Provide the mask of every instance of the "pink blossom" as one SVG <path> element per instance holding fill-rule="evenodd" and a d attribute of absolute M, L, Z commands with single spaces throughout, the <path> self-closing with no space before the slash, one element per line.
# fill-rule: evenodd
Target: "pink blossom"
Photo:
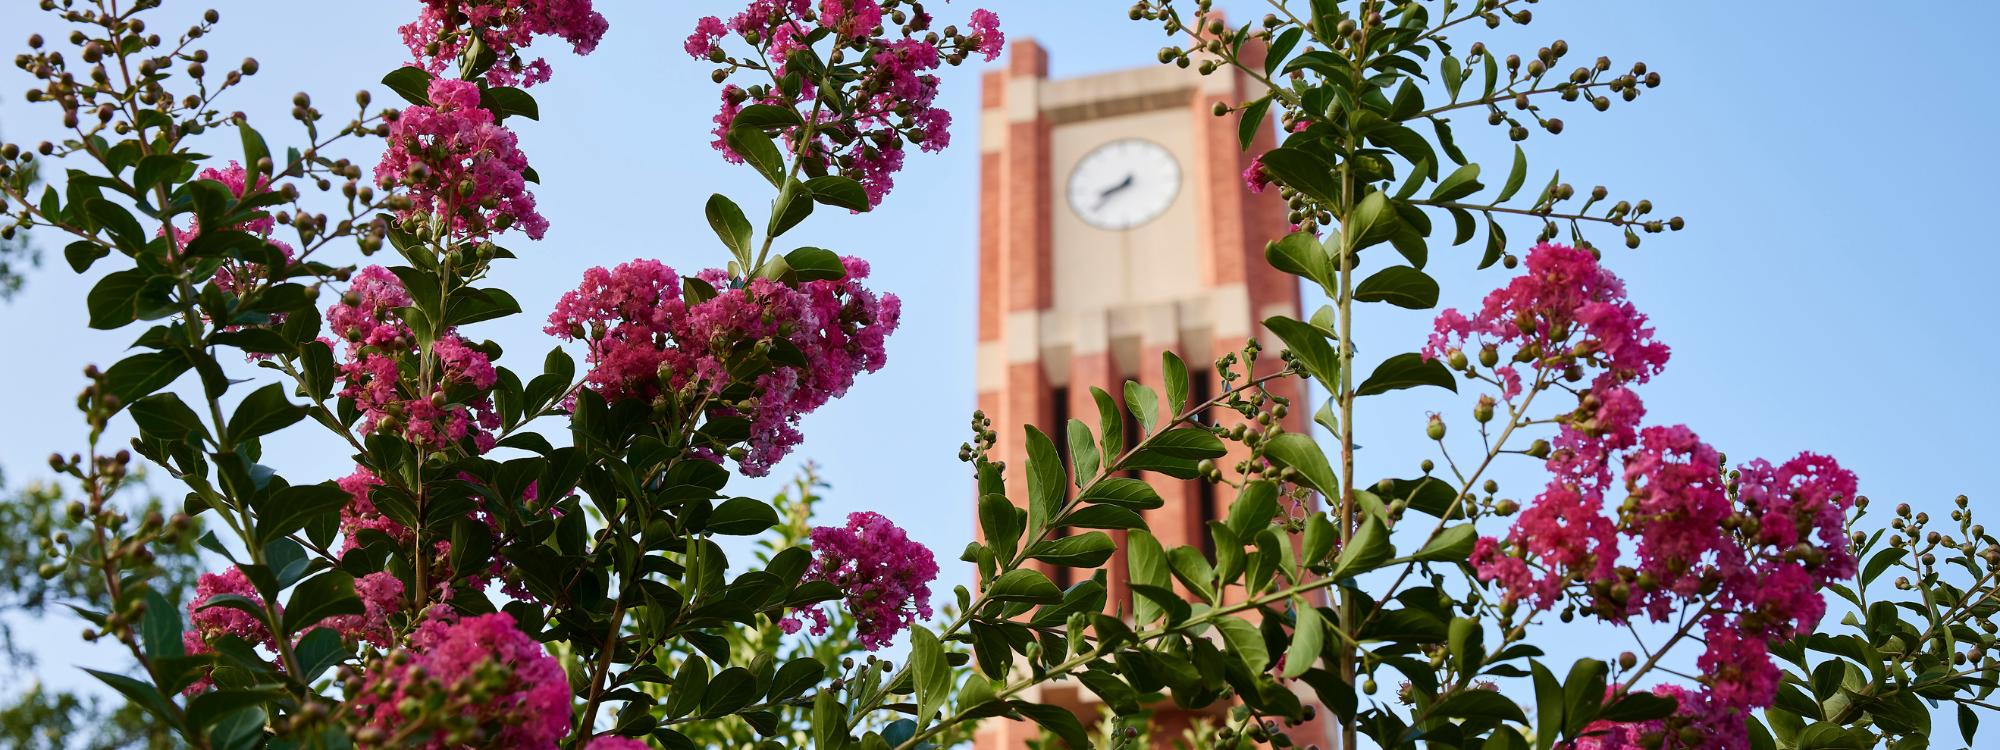
<path fill-rule="evenodd" d="M 728 33 L 720 18 L 709 16 L 698 20 L 695 32 L 688 37 L 684 45 L 685 51 L 693 58 L 705 60 L 715 47 L 715 43 Z"/>
<path fill-rule="evenodd" d="M 872 37 L 874 28 L 882 23 L 882 10 L 876 0 L 820 0 L 819 22 L 823 27 L 833 30 L 840 36 L 848 39 Z"/>
<path fill-rule="evenodd" d="M 1545 242 L 1531 248 L 1526 259 L 1526 272 L 1486 297 L 1483 308 L 1470 319 L 1452 309 L 1438 315 L 1426 356 L 1440 356 L 1449 345 L 1483 340 L 1536 348 L 1544 354 L 1534 361 L 1537 368 L 1558 368 L 1555 353 L 1574 352 L 1577 362 L 1601 369 L 1592 387 L 1603 390 L 1623 384 L 1641 384 L 1660 371 L 1669 356 L 1668 347 L 1653 340 L 1645 318 L 1626 300 L 1623 282 L 1602 267 L 1588 251 Z"/>
<path fill-rule="evenodd" d="M 817 280 L 790 287 L 768 279 L 756 279 L 743 286 L 714 268 L 697 276 L 717 291 L 714 297 L 689 307 L 673 269 L 651 260 L 634 261 L 610 270 L 591 268 L 579 289 L 564 295 L 550 316 L 545 332 L 570 340 L 588 341 L 586 384 L 610 402 L 628 398 L 651 399 L 664 394 L 716 396 L 737 382 L 725 362 L 739 346 L 783 342 L 803 357 L 805 367 L 779 362 L 753 382 L 755 397 L 733 407 L 713 406 L 708 416 L 740 416 L 751 420 L 751 436 L 739 463 L 746 475 L 762 476 L 803 438 L 795 427 L 804 415 L 845 394 L 858 373 L 878 370 L 885 361 L 884 341 L 899 323 L 900 301 L 892 295 L 877 296 L 861 284 L 868 271 L 865 261 L 843 258 L 848 275 L 840 280 Z"/>
<path fill-rule="evenodd" d="M 1251 165 L 1243 171 L 1242 176 L 1248 189 L 1254 194 L 1261 194 L 1272 184 L 1272 177 L 1262 162 L 1261 155 L 1253 158 Z"/>
<path fill-rule="evenodd" d="M 1005 35 L 999 30 L 999 18 L 993 13 L 984 9 L 975 9 L 968 18 L 968 27 L 973 37 L 977 38 L 976 49 L 984 55 L 985 61 L 991 62 L 997 59 L 1005 45 Z"/>
<path fill-rule="evenodd" d="M 464 711 L 476 724 L 497 724 L 498 733 L 488 737 L 486 746 L 516 750 L 552 750 L 568 732 L 571 714 L 569 682 L 559 662 L 519 629 L 511 615 L 501 613 L 459 618 L 445 610 L 422 624 L 410 637 L 412 658 L 402 667 L 380 659 L 364 676 L 365 688 L 348 702 L 367 725 L 393 731 L 405 728 L 407 721 L 399 712 L 399 702 L 414 694 L 442 691 L 452 693 L 482 682 L 488 689 L 484 700 L 469 701 Z M 447 747 L 442 729 L 431 734 L 422 747 L 437 750 Z M 421 666 L 421 680 L 411 672 Z"/>
<path fill-rule="evenodd" d="M 362 576 L 354 581 L 356 593 L 367 609 L 363 614 L 334 616 L 324 621 L 320 625 L 333 628 L 350 641 L 366 642 L 387 649 L 394 645 L 394 636 L 388 619 L 389 615 L 399 612 L 404 588 L 403 583 L 392 574 L 385 571 Z"/>
<path fill-rule="evenodd" d="M 225 595 L 245 596 L 259 607 L 264 607 L 264 600 L 240 568 L 232 566 L 220 574 L 202 574 L 198 576 L 195 595 L 186 607 L 190 624 L 201 640 L 206 641 L 225 635 L 235 635 L 253 644 L 261 644 L 275 650 L 277 644 L 271 633 L 257 618 L 239 609 L 221 606 L 208 606 L 214 597 Z"/>
<path fill-rule="evenodd" d="M 374 265 L 357 271 L 341 301 L 329 307 L 325 315 L 330 331 L 346 340 L 343 361 L 336 363 L 343 386 L 340 395 L 351 399 L 363 413 L 362 430 L 367 433 L 389 428 L 419 446 L 438 451 L 470 437 L 477 452 L 487 451 L 495 444 L 488 432 L 501 426 L 489 395 L 483 393 L 498 381 L 487 353 L 474 349 L 451 329 L 439 332 L 431 350 L 441 365 L 428 388 L 414 377 L 420 372 L 418 342 L 393 311 L 412 304 L 399 279 L 386 269 Z M 461 397 L 460 403 L 437 403 L 447 391 L 459 392 L 463 385 L 481 393 Z"/>
<path fill-rule="evenodd" d="M 453 233 L 461 240 L 474 240 L 517 225 L 531 239 L 541 239 L 548 223 L 536 210 L 534 194 L 526 190 L 523 173 L 528 167 L 527 157 L 518 149 L 516 134 L 497 122 L 492 112 L 479 107 L 480 94 L 477 84 L 446 78 L 433 79 L 427 92 L 434 105 L 407 107 L 390 127 L 389 146 L 373 172 L 377 182 L 387 186 L 407 182 L 411 208 L 396 213 L 397 219 L 408 221 L 419 214 L 451 217 Z"/>
<path fill-rule="evenodd" d="M 467 38 L 475 36 L 500 59 L 484 76 L 489 84 L 496 86 L 530 86 L 549 80 L 549 66 L 541 59 L 528 62 L 520 53 L 539 36 L 556 36 L 568 41 L 577 55 L 590 55 L 608 29 L 608 22 L 594 10 L 591 0 L 426 0 L 417 20 L 398 28 L 418 67 L 439 75 L 464 52 Z M 467 33 L 446 34 L 461 29 L 461 23 L 450 15 L 453 9 L 460 11 Z"/>
<path fill-rule="evenodd" d="M 815 558 L 806 575 L 807 580 L 832 582 L 844 593 L 845 604 L 857 622 L 857 634 L 863 646 L 872 652 L 889 643 L 897 633 L 921 619 L 931 617 L 928 585 L 939 573 L 930 549 L 908 538 L 903 530 L 884 517 L 872 512 L 852 512 L 845 527 L 816 527 L 810 535 Z M 811 621 L 813 635 L 825 634 L 829 625 L 827 615 L 817 606 L 794 609 L 782 622 L 787 633 L 798 631 L 801 618 Z"/>

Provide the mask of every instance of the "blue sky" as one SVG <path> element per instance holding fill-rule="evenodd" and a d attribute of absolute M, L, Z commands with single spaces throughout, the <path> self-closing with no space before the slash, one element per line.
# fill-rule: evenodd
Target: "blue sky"
<path fill-rule="evenodd" d="M 1605 233 L 1606 259 L 1674 352 L 1666 373 L 1642 390 L 1654 423 L 1686 423 L 1737 461 L 1815 451 L 1839 457 L 1878 502 L 1908 502 L 1939 515 L 1993 463 L 2000 359 L 1973 326 L 1993 317 L 2000 267 L 1985 217 L 1995 202 L 1994 84 L 1974 73 L 2000 6 L 1949 2 L 1915 15 L 1883 2 L 1753 3 L 1651 2 L 1538 4 L 1535 24 L 1464 36 L 1524 55 L 1561 37 L 1579 61 L 1609 54 L 1619 70 L 1642 59 L 1666 84 L 1606 113 L 1556 106 L 1566 132 L 1528 140 L 1532 181 L 1560 166 L 1570 184 L 1610 186 L 1614 199 L 1648 198 L 1689 227 L 1627 251 Z M 688 274 L 727 259 L 701 218 L 703 199 L 722 191 L 747 207 L 768 200 L 761 178 L 723 163 L 707 145 L 716 87 L 678 47 L 697 16 L 734 13 L 735 4 L 599 1 L 612 29 L 595 55 L 578 59 L 555 43 L 536 48 L 556 67 L 554 81 L 535 89 L 544 119 L 520 124 L 522 146 L 543 178 L 537 200 L 553 226 L 543 242 L 507 241 L 520 257 L 495 273 L 529 313 L 468 332 L 506 345 L 504 364 L 531 371 L 552 342 L 538 332 L 548 308 L 590 268 L 649 256 Z M 904 326 L 891 340 L 889 366 L 804 421 L 805 442 L 790 461 L 818 460 L 832 486 L 826 511 L 880 510 L 940 554 L 939 598 L 968 576 L 954 556 L 972 530 L 969 481 L 956 457 L 972 407 L 977 205 L 977 64 L 944 74 L 957 145 L 940 155 L 913 156 L 884 207 L 866 216 L 818 215 L 787 238 L 873 261 L 875 288 L 904 298 Z M 375 81 L 405 58 L 394 27 L 413 14 L 415 2 L 356 0 L 329 6 L 223 0 L 220 31 L 203 41 L 218 61 L 257 56 L 263 70 L 223 106 L 248 112 L 274 146 L 302 140 L 287 114 L 292 92 L 305 89 L 330 113 L 362 87 L 392 99 Z M 9 394 L 0 461 L 10 488 L 46 475 L 45 455 L 79 448 L 83 433 L 71 406 L 83 363 L 110 364 L 136 332 L 98 333 L 82 326 L 81 301 L 93 280 L 69 273 L 53 240 L 44 240 L 45 264 L 22 295 L 0 309 L 0 392 Z M 1040 38 L 1058 78 L 1145 65 L 1166 40 L 1158 28 L 1125 20 L 1123 3 L 990 0 L 1008 35 Z M 1361 409 L 1363 477 L 1409 476 L 1426 452 L 1423 414 L 1439 410 L 1469 433 L 1469 402 L 1432 389 L 1372 398 Z M 296 482 L 346 474 L 351 466 L 340 447 L 302 427 L 266 445 L 268 458 Z M 54 137 L 50 109 L 20 103 L 30 78 L 10 65 L 0 72 L 0 133 L 22 144 Z M 1438 247 L 1431 257 L 1447 306 L 1468 306 L 1506 278 L 1498 268 L 1475 274 L 1472 250 Z M 1390 309 L 1364 321 L 1358 340 L 1368 358 L 1417 349 L 1430 315 Z M 45 679 L 75 685 L 64 663 L 102 658 L 76 648 L 69 622 L 27 628 L 46 654 Z M 1499 171 L 1511 151 L 1498 133 L 1465 118 L 1458 129 L 1467 154 Z M 24 1 L 0 6 L 7 43 L 60 28 Z M 1531 498 L 1538 474 L 1524 467 L 1503 475 L 1503 496 Z M 157 29 L 182 27 L 204 6 L 174 2 L 154 15 Z M 767 495 L 790 473 L 782 468 L 766 480 L 733 483 L 739 494 Z M 1262 16 L 1262 3 L 1222 2 L 1238 20 Z M 1576 653 L 1601 653 L 1614 642 L 1582 633 Z M 977 6 L 964 0 L 933 10 L 954 21 Z M 236 154 L 233 135 L 208 149 Z M 114 445 L 131 433 L 127 423 L 114 426 Z"/>

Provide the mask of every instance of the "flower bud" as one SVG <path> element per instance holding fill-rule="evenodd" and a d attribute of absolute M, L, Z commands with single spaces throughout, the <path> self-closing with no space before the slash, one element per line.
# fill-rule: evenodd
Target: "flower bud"
<path fill-rule="evenodd" d="M 1538 439 L 1532 443 L 1525 453 L 1530 456 L 1539 459 L 1546 459 L 1551 451 L 1549 441 Z"/>
<path fill-rule="evenodd" d="M 1482 394 L 1475 406 L 1473 413 L 1476 420 L 1482 424 L 1490 422 L 1494 415 L 1495 400 L 1489 395 Z"/>
<path fill-rule="evenodd" d="M 1442 440 L 1446 434 L 1446 427 L 1440 416 L 1434 414 L 1429 417 L 1429 422 L 1426 429 L 1426 433 L 1431 440 Z"/>

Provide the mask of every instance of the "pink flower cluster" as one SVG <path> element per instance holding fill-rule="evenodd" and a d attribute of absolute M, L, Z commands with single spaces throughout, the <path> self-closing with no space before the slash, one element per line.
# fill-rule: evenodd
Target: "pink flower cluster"
<path fill-rule="evenodd" d="M 224 635 L 235 635 L 250 643 L 275 649 L 277 644 L 269 630 L 251 614 L 238 609 L 220 606 L 204 608 L 215 596 L 232 595 L 247 597 L 261 607 L 264 601 L 253 585 L 239 568 L 232 566 L 220 574 L 202 574 L 198 576 L 195 597 L 186 605 L 192 629 L 184 632 L 183 637 L 190 653 L 207 653 L 211 651 L 207 642 Z"/>
<path fill-rule="evenodd" d="M 394 636 L 388 616 L 402 611 L 401 600 L 406 586 L 391 573 L 384 571 L 363 576 L 354 581 L 356 594 L 367 610 L 362 614 L 338 616 L 326 619 L 322 625 L 333 628 L 349 641 L 370 643 L 383 648 L 392 647 Z"/>
<path fill-rule="evenodd" d="M 1651 688 L 1650 694 L 1676 699 L 1678 706 L 1676 712 L 1666 719 L 1632 723 L 1594 722 L 1585 727 L 1582 738 L 1575 743 L 1573 750 L 1693 750 L 1697 748 L 1741 747 L 1748 740 L 1742 718 L 1733 708 L 1719 705 L 1708 694 L 1689 691 L 1679 686 L 1663 684 Z M 1701 738 L 1698 743 L 1690 744 L 1679 733 L 1684 730 L 1693 730 L 1691 734 Z M 1606 690 L 1606 702 L 1613 698 L 1616 685 Z"/>
<path fill-rule="evenodd" d="M 489 85 L 529 87 L 548 80 L 552 71 L 544 59 L 527 62 L 521 53 L 538 36 L 557 36 L 569 42 L 577 55 L 591 54 L 608 28 L 608 22 L 594 10 L 592 0 L 425 0 L 417 20 L 398 28 L 417 65 L 434 74 L 440 74 L 464 51 L 469 39 L 476 38 L 499 59 L 484 75 Z M 462 30 L 466 33 L 446 34 Z"/>
<path fill-rule="evenodd" d="M 367 724 L 392 732 L 404 728 L 411 717 L 402 716 L 398 705 L 407 697 L 427 694 L 441 687 L 445 694 L 463 699 L 463 715 L 479 725 L 497 724 L 501 731 L 487 738 L 485 746 L 513 750 L 554 750 L 557 741 L 568 734 L 571 695 L 567 678 L 559 662 L 537 642 L 520 631 L 511 615 L 499 613 L 461 618 L 448 614 L 426 621 L 410 636 L 411 658 L 402 667 L 381 659 L 364 676 L 364 688 L 347 703 Z M 441 730 L 421 747 L 439 750 L 447 747 Z M 470 700 L 474 685 L 484 688 L 484 699 Z M 385 684 L 389 689 L 386 696 L 378 693 Z"/>
<path fill-rule="evenodd" d="M 885 364 L 884 340 L 899 324 L 900 302 L 893 294 L 877 296 L 860 283 L 870 272 L 865 260 L 842 258 L 848 276 L 838 281 L 809 281 L 794 288 L 765 278 L 739 284 L 717 269 L 704 272 L 697 277 L 719 291 L 713 298 L 688 306 L 673 270 L 653 260 L 635 260 L 612 269 L 590 268 L 578 290 L 565 294 L 549 317 L 546 332 L 570 340 L 585 340 L 589 344 L 587 384 L 607 400 L 668 398 L 712 416 L 743 416 L 751 421 L 751 436 L 739 463 L 745 475 L 763 476 L 803 438 L 795 427 L 802 416 L 846 392 L 859 372 L 873 372 Z M 805 367 L 776 363 L 753 382 L 738 383 L 727 364 L 761 343 L 790 346 L 802 356 Z M 735 402 L 722 398 L 732 385 L 751 385 L 755 395 Z"/>
<path fill-rule="evenodd" d="M 1602 369 L 1592 385 L 1601 391 L 1622 384 L 1642 384 L 1663 368 L 1670 352 L 1665 345 L 1652 340 L 1653 330 L 1625 297 L 1624 285 L 1588 251 L 1546 242 L 1530 249 L 1526 259 L 1527 272 L 1485 298 L 1483 308 L 1469 318 L 1455 309 L 1447 309 L 1436 318 L 1435 331 L 1423 353 L 1426 358 L 1440 357 L 1477 340 L 1510 345 L 1531 352 L 1536 367 L 1560 369 L 1559 355 L 1565 353 Z M 1517 393 L 1511 390 L 1503 396 L 1510 401 Z"/>
<path fill-rule="evenodd" d="M 470 436 L 478 453 L 492 449 L 495 440 L 489 432 L 501 425 L 487 392 L 498 380 L 488 355 L 472 348 L 452 330 L 442 331 L 431 347 L 439 365 L 430 384 L 421 383 L 417 366 L 418 344 L 413 333 L 395 316 L 394 310 L 412 303 L 399 278 L 381 266 L 370 266 L 355 273 L 342 301 L 328 308 L 325 316 L 330 332 L 345 342 L 344 361 L 337 366 L 344 387 L 338 394 L 352 399 L 363 414 L 362 431 L 390 430 L 422 448 L 440 450 Z M 339 346 L 336 341 L 322 339 L 330 346 Z M 468 389 L 477 395 L 463 396 Z"/>
<path fill-rule="evenodd" d="M 996 59 L 1006 42 L 996 15 L 981 8 L 970 15 L 967 33 L 925 34 L 934 20 L 918 6 L 902 27 L 900 40 L 881 35 L 885 14 L 878 0 L 820 0 L 816 13 L 808 0 L 753 0 L 749 7 L 726 23 L 716 17 L 702 17 L 683 47 L 695 59 L 720 59 L 720 41 L 731 31 L 752 42 L 775 76 L 784 76 L 792 54 L 807 47 L 805 39 L 817 28 L 829 30 L 839 44 L 865 46 L 859 78 L 853 85 L 851 104 L 843 115 L 817 109 L 815 102 L 821 95 L 809 81 L 790 98 L 776 87 L 767 87 L 763 97 L 752 102 L 750 92 L 733 84 L 723 88 L 721 110 L 714 118 L 715 147 L 731 163 L 743 163 L 725 139 L 745 103 L 759 103 L 820 113 L 811 141 L 803 147 L 807 158 L 822 166 L 837 166 L 840 172 L 862 184 L 873 206 L 893 188 L 893 175 L 903 167 L 905 142 L 917 143 L 921 150 L 935 152 L 949 146 L 951 114 L 935 105 L 939 80 L 932 72 L 945 63 L 958 64 L 968 55 L 981 54 L 989 61 Z M 800 128 L 789 128 L 783 135 L 788 144 L 799 149 Z"/>
<path fill-rule="evenodd" d="M 816 527 L 810 534 L 815 558 L 805 580 L 831 582 L 845 593 L 844 602 L 857 622 L 857 635 L 862 645 L 872 652 L 889 643 L 896 634 L 920 620 L 931 617 L 928 584 L 937 577 L 938 568 L 929 549 L 911 539 L 887 518 L 872 512 L 851 513 L 845 527 Z M 816 606 L 796 609 L 779 623 L 786 633 L 796 633 L 807 619 L 814 635 L 824 634 L 830 625 L 827 614 Z"/>
<path fill-rule="evenodd" d="M 481 107 L 480 87 L 474 83 L 439 77 L 429 84 L 428 95 L 434 106 L 409 106 L 390 126 L 389 147 L 374 170 L 375 180 L 385 188 L 406 183 L 412 207 L 396 214 L 399 221 L 435 215 L 448 217 L 455 236 L 463 240 L 477 239 L 516 225 L 532 239 L 540 240 L 549 224 L 536 210 L 535 197 L 526 188 L 527 157 L 518 149 L 516 134 L 497 122 L 492 112 Z"/>
<path fill-rule="evenodd" d="M 1558 418 L 1560 429 L 1546 464 L 1552 475 L 1548 486 L 1515 521 L 1504 539 L 1480 538 L 1471 557 L 1480 580 L 1497 583 L 1508 601 L 1532 600 L 1533 607 L 1548 610 L 1567 592 L 1585 598 L 1592 614 L 1616 622 L 1643 615 L 1660 622 L 1692 607 L 1705 632 L 1706 651 L 1698 660 L 1707 690 L 1682 698 L 1729 731 L 1712 732 L 1717 747 L 1738 748 L 1745 742 L 1740 714 L 1773 702 L 1780 673 L 1769 657 L 1769 645 L 1815 629 L 1825 608 L 1817 591 L 1832 580 L 1853 576 L 1856 567 L 1842 530 L 1856 488 L 1855 478 L 1830 458 L 1805 453 L 1777 468 L 1760 459 L 1740 467 L 1736 480 L 1725 478 L 1720 454 L 1685 426 L 1641 427 L 1645 406 L 1627 385 L 1642 383 L 1661 370 L 1668 353 L 1623 295 L 1622 285 L 1587 253 L 1556 245 L 1539 245 L 1528 256 L 1529 273 L 1488 296 L 1485 309 L 1471 319 L 1449 310 L 1439 316 L 1427 356 L 1449 356 L 1454 345 L 1479 337 L 1523 347 L 1536 367 L 1549 368 L 1585 362 L 1603 368 L 1574 411 Z M 1623 480 L 1624 500 L 1605 513 L 1616 480 Z M 1630 540 L 1637 562 L 1620 566 L 1620 546 Z"/>

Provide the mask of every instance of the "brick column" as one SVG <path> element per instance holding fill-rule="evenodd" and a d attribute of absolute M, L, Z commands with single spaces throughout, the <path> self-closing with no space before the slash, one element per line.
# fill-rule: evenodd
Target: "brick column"
<path fill-rule="evenodd" d="M 1008 466 L 1007 479 L 1015 487 L 1025 482 L 1024 426 L 1047 426 L 1051 419 L 1050 386 L 1041 359 L 1040 312 L 1049 306 L 1051 297 L 1051 185 L 1049 157 L 1050 124 L 1038 105 L 1039 87 L 1047 72 L 1047 54 L 1030 38 L 1012 43 L 1000 109 L 1005 129 L 999 155 L 1001 170 L 999 207 L 999 295 L 1004 316 L 1000 333 L 1005 342 L 1005 398 L 995 422 L 999 437 L 996 453 Z M 1014 499 L 1025 503 L 1025 492 Z"/>

